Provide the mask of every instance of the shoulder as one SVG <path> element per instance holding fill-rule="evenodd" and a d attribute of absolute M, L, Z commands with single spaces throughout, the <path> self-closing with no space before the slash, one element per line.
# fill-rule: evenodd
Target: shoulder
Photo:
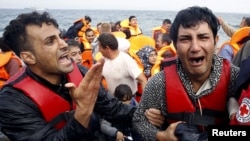
<path fill-rule="evenodd" d="M 77 65 L 78 68 L 83 75 L 85 75 L 87 73 L 88 69 L 88 68 L 82 65 Z"/>

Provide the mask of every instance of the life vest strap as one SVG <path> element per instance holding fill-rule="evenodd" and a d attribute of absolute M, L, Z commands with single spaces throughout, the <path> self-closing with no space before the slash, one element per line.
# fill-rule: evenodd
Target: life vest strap
<path fill-rule="evenodd" d="M 174 120 L 185 121 L 187 123 L 197 125 L 203 126 L 214 125 L 215 123 L 215 118 L 210 116 L 202 115 L 195 113 L 185 113 L 181 112 L 183 113 L 169 113 L 167 116 L 168 119 L 170 120 Z"/>
<path fill-rule="evenodd" d="M 65 112 L 61 113 L 57 116 L 54 118 L 49 122 L 47 123 L 49 124 L 51 128 L 57 127 L 57 129 L 61 129 L 62 126 L 63 128 L 64 123 L 66 123 L 70 118 L 74 112 L 75 111 L 68 111 L 70 112 Z"/>

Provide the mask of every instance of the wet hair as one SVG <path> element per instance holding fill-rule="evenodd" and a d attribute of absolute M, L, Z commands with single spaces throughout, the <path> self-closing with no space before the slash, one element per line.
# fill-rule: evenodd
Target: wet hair
<path fill-rule="evenodd" d="M 120 22 L 121 24 L 121 21 L 117 21 L 114 25 L 113 27 L 112 25 L 112 32 L 117 31 L 119 31 L 115 28 L 118 26 L 121 27 Z"/>
<path fill-rule="evenodd" d="M 97 37 L 99 38 L 97 38 L 99 42 L 102 47 L 103 48 L 107 48 L 107 46 L 112 50 L 117 50 L 118 48 L 118 42 L 116 38 L 113 34 L 105 32 L 106 33 L 102 33 Z"/>
<path fill-rule="evenodd" d="M 130 16 L 129 18 L 129 22 L 134 18 L 136 18 L 136 16 Z"/>
<path fill-rule="evenodd" d="M 170 36 L 173 41 L 174 45 L 176 45 L 178 34 L 179 27 L 182 26 L 185 28 L 190 28 L 194 27 L 202 22 L 206 22 L 211 29 L 215 40 L 216 37 L 219 29 L 220 29 L 220 25 L 216 17 L 211 10 L 206 7 L 193 6 L 182 10 L 178 12 L 176 16 L 170 29 Z"/>
<path fill-rule="evenodd" d="M 32 46 L 31 42 L 33 41 L 29 41 L 26 29 L 27 26 L 32 25 L 40 26 L 41 27 L 43 23 L 45 23 L 49 25 L 53 25 L 57 28 L 58 28 L 58 24 L 56 20 L 49 15 L 49 13 L 45 12 L 41 13 L 34 11 L 36 12 L 33 12 L 21 14 L 14 19 L 10 21 L 9 25 L 6 26 L 3 35 L 3 40 L 6 45 L 10 47 L 10 49 L 14 51 L 16 55 L 18 55 L 20 58 L 20 53 L 21 51 L 32 50 Z"/>
<path fill-rule="evenodd" d="M 162 24 L 171 24 L 172 23 L 170 19 L 164 19 Z"/>
<path fill-rule="evenodd" d="M 12 50 L 8 47 L 9 46 L 5 44 L 2 37 L 0 39 L 0 50 L 3 52 L 11 51 Z"/>
<path fill-rule="evenodd" d="M 90 28 L 87 28 L 85 32 L 85 34 L 86 36 L 88 32 L 93 32 L 94 34 L 94 30 Z"/>
<path fill-rule="evenodd" d="M 74 46 L 75 47 L 76 46 L 80 47 L 80 45 L 79 41 L 78 41 L 74 39 L 67 39 L 66 42 L 67 43 L 69 47 L 73 47 Z"/>
<path fill-rule="evenodd" d="M 250 17 L 245 17 L 244 20 L 245 18 L 245 22 L 246 26 L 250 27 Z"/>
<path fill-rule="evenodd" d="M 169 46 L 172 42 L 172 40 L 169 34 L 167 33 L 163 33 L 162 36 L 162 40 L 160 41 L 164 42 L 168 42 L 167 43 Z"/>
<path fill-rule="evenodd" d="M 126 84 L 121 84 L 119 85 L 115 88 L 114 96 L 118 99 L 118 100 L 123 101 L 131 100 L 132 98 L 132 91 L 130 87 Z"/>
<path fill-rule="evenodd" d="M 89 17 L 91 16 L 86 15 L 84 18 L 84 19 L 89 21 L 90 22 L 93 20 Z"/>

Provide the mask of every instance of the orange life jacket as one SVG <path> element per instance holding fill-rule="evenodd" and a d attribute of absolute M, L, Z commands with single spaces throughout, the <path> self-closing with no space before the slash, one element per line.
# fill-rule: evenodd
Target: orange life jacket
<path fill-rule="evenodd" d="M 88 68 L 89 68 L 93 65 L 94 61 L 92 54 L 92 47 L 91 45 L 86 39 L 80 38 L 81 41 L 79 41 L 83 44 L 84 48 L 82 53 L 81 53 L 83 61 L 82 60 L 82 65 Z"/>
<path fill-rule="evenodd" d="M 233 51 L 233 56 L 235 56 L 235 55 L 240 49 L 245 42 L 243 42 L 244 40 L 245 39 L 249 37 L 250 37 L 250 27 L 245 27 L 241 28 L 234 33 L 230 40 L 222 44 L 221 48 L 219 50 L 219 54 L 222 49 L 223 47 L 224 49 L 225 45 L 229 44 L 232 47 Z"/>
<path fill-rule="evenodd" d="M 87 29 L 91 27 L 91 25 L 89 24 L 87 24 L 84 18 L 81 18 L 77 20 L 74 22 L 74 24 L 80 22 L 81 22 L 85 25 L 78 31 L 78 36 L 80 37 L 84 37 L 85 35 L 86 28 Z"/>
<path fill-rule="evenodd" d="M 129 30 L 130 30 L 131 37 L 135 36 L 142 35 L 142 31 L 141 30 L 138 26 L 136 27 L 129 26 Z"/>
<path fill-rule="evenodd" d="M 161 27 L 163 26 L 157 26 L 159 27 L 154 27 L 152 30 L 152 37 L 154 40 L 158 40 L 157 39 L 155 35 L 155 33 L 159 33 L 157 32 L 161 33 L 165 33 L 168 31 L 165 29 Z"/>
<path fill-rule="evenodd" d="M 158 49 L 157 56 L 157 60 L 155 64 L 154 65 L 151 70 L 151 74 L 153 75 L 161 71 L 161 63 L 164 59 L 162 56 L 165 52 L 169 50 L 173 55 L 173 57 L 176 57 L 177 55 L 176 50 L 172 44 L 171 45 L 162 47 L 159 51 Z"/>
<path fill-rule="evenodd" d="M 5 66 L 10 60 L 11 59 L 15 59 L 18 63 L 21 70 L 22 66 L 22 63 L 20 59 L 11 51 L 7 52 L 3 52 L 5 53 L 1 52 L 0 55 L 0 61 L 1 59 L 0 64 L 0 90 L 4 84 L 10 77 L 10 76 L 5 68 Z"/>

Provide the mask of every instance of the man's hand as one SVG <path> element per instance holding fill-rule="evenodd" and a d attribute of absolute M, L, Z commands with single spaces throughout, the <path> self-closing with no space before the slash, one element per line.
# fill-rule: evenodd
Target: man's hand
<path fill-rule="evenodd" d="M 178 141 L 178 139 L 175 135 L 175 131 L 177 126 L 179 123 L 183 123 L 183 121 L 177 121 L 179 122 L 171 123 L 165 131 L 161 131 L 157 132 L 156 136 L 157 140 L 158 141 Z"/>
<path fill-rule="evenodd" d="M 85 127 L 87 127 L 89 123 L 91 115 L 93 111 L 94 107 L 96 101 L 102 78 L 102 71 L 104 63 L 104 61 L 102 58 L 101 60 L 92 66 L 88 71 L 83 79 L 80 83 L 78 87 L 76 88 L 75 84 L 71 83 L 67 83 L 65 86 L 68 88 L 69 88 L 71 96 L 73 100 L 76 104 L 76 109 L 74 117 Z"/>
<path fill-rule="evenodd" d="M 153 108 L 151 108 L 147 110 L 146 109 L 145 114 L 146 118 L 148 119 L 150 123 L 158 127 L 159 127 L 163 124 L 165 119 L 163 115 L 162 115 L 160 110 Z"/>

